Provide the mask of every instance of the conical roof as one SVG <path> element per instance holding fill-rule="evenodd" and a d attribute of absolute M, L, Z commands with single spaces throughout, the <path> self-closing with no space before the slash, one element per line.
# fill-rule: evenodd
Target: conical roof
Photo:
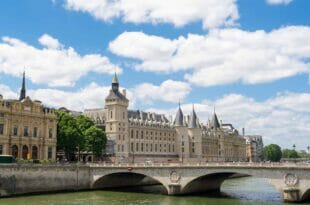
<path fill-rule="evenodd" d="M 197 117 L 196 113 L 194 109 L 194 105 L 192 111 L 192 112 L 190 116 L 189 125 L 188 123 L 189 128 L 197 128 Z"/>
<path fill-rule="evenodd" d="M 220 124 L 217 116 L 215 112 L 214 111 L 213 117 L 211 121 L 211 128 L 215 129 L 220 128 Z"/>
<path fill-rule="evenodd" d="M 184 116 L 183 118 L 183 113 L 181 109 L 180 105 L 179 103 L 179 107 L 177 112 L 176 115 L 174 122 L 174 125 L 177 126 L 184 126 L 183 120 Z"/>
<path fill-rule="evenodd" d="M 119 83 L 118 78 L 116 73 L 115 71 L 114 76 L 112 80 L 112 83 Z"/>

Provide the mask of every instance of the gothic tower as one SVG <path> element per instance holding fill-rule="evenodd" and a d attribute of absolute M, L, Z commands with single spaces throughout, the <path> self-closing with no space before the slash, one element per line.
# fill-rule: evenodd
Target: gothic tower
<path fill-rule="evenodd" d="M 189 122 L 188 125 L 188 132 L 189 138 L 190 154 L 192 158 L 194 158 L 201 159 L 202 153 L 202 132 L 200 124 L 193 105 L 192 112 L 190 116 Z"/>
<path fill-rule="evenodd" d="M 106 132 L 108 140 L 107 142 L 106 153 L 112 156 L 115 156 L 115 161 L 125 161 L 128 157 L 129 153 L 128 122 L 128 107 L 129 101 L 126 97 L 126 92 L 124 89 L 122 93 L 119 90 L 119 82 L 117 76 L 115 72 L 112 82 L 112 87 L 108 95 L 105 100 L 106 116 Z"/>
<path fill-rule="evenodd" d="M 179 154 L 179 158 L 180 162 L 182 162 L 187 161 L 185 160 L 189 158 L 189 144 L 188 129 L 184 121 L 184 116 L 180 106 L 180 103 L 179 106 L 174 122 L 174 126 L 176 130 L 177 134 L 176 145 L 177 151 Z"/>

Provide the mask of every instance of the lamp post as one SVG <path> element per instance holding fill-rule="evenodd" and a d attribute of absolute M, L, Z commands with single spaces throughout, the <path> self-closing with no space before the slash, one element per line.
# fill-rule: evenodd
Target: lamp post
<path fill-rule="evenodd" d="M 293 145 L 293 150 L 297 149 L 296 148 L 296 145 L 294 143 Z"/>

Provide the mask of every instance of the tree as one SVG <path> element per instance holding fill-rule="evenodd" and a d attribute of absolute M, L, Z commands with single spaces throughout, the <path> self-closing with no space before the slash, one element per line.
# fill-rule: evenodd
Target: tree
<path fill-rule="evenodd" d="M 58 129 L 57 136 L 57 150 L 63 150 L 65 153 L 68 160 L 72 159 L 74 155 L 74 153 L 77 149 L 77 147 L 83 145 L 84 143 L 83 137 L 82 133 L 81 133 L 76 119 L 71 115 L 65 112 L 60 111 L 56 111 L 57 119 L 57 131 Z"/>
<path fill-rule="evenodd" d="M 294 150 L 290 149 L 284 149 L 282 152 L 282 157 L 285 158 L 300 158 L 299 154 Z"/>
<path fill-rule="evenodd" d="M 88 150 L 88 151 L 92 151 L 95 156 L 99 156 L 101 155 L 106 143 L 106 136 L 104 132 L 100 129 L 95 126 L 92 126 L 85 131 L 86 142 L 86 146 Z"/>
<path fill-rule="evenodd" d="M 97 157 L 101 155 L 106 143 L 106 136 L 104 132 L 100 129 L 96 127 L 94 122 L 89 118 L 83 115 L 78 115 L 80 116 L 75 117 L 65 112 L 60 111 L 56 111 L 57 119 L 57 150 L 62 150 L 66 153 L 66 158 L 70 161 L 74 159 L 75 154 L 78 150 L 81 151 L 88 151 L 92 152 L 92 150 Z"/>
<path fill-rule="evenodd" d="M 279 162 L 282 156 L 282 152 L 280 146 L 279 146 L 275 144 L 271 144 L 269 145 L 264 147 L 264 158 L 265 160 L 269 160 L 273 162 Z"/>

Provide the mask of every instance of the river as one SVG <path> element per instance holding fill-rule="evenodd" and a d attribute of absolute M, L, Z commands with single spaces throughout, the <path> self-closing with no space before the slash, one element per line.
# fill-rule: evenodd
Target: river
<path fill-rule="evenodd" d="M 8 198 L 4 198 L 0 199 L 0 205 L 201 205 L 205 204 L 210 205 L 277 205 L 284 204 L 280 195 L 276 190 L 263 179 L 259 179 L 250 177 L 226 180 L 221 187 L 221 194 L 212 194 L 192 196 L 167 196 L 159 194 L 141 193 L 131 193 L 124 189 L 123 192 L 111 191 L 93 191 L 69 193 L 47 194 L 41 195 L 23 196 Z M 149 187 L 142 190 L 145 192 L 151 191 L 159 192 L 161 188 L 159 187 Z M 310 205 L 310 203 L 302 203 Z"/>

